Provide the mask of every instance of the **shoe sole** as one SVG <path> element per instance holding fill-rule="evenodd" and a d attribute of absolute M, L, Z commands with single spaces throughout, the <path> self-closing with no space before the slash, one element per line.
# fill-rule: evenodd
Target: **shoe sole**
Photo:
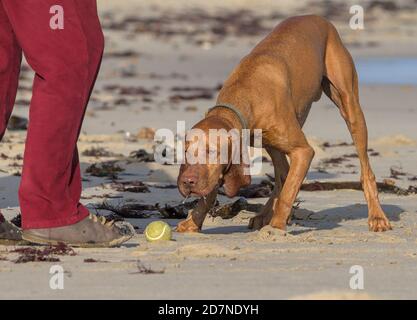
<path fill-rule="evenodd" d="M 58 245 L 64 243 L 64 244 L 72 247 L 89 248 L 104 248 L 117 247 L 127 241 L 131 239 L 134 235 L 121 237 L 113 240 L 109 242 L 97 243 L 73 243 L 65 241 L 60 241 L 52 240 L 41 238 L 31 235 L 25 234 L 23 231 L 22 238 L 31 243 L 43 245 Z"/>
<path fill-rule="evenodd" d="M 31 243 L 25 240 L 16 240 L 4 239 L 0 239 L 0 245 L 11 246 L 21 246 L 28 245 Z"/>

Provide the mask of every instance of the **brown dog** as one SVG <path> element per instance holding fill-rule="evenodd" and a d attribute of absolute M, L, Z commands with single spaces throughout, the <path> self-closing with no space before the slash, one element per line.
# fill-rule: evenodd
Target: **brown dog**
<path fill-rule="evenodd" d="M 281 23 L 244 58 L 228 78 L 220 92 L 217 100 L 218 104 L 226 104 L 233 107 L 217 107 L 209 111 L 205 118 L 194 126 L 208 133 L 208 129 L 242 129 L 244 125 L 242 118 L 246 120 L 249 130 L 262 129 L 263 146 L 271 156 L 275 172 L 275 190 L 260 214 L 251 220 L 249 227 L 257 229 L 269 224 L 273 227 L 285 230 L 291 212 L 292 206 L 315 153 L 301 130 L 313 102 L 319 100 L 323 91 L 337 106 L 348 127 L 357 150 L 361 167 L 361 179 L 369 213 L 368 224 L 371 231 L 385 231 L 392 228 L 380 205 L 375 178 L 370 166 L 367 151 L 367 129 L 364 117 L 359 103 L 357 75 L 353 61 L 333 25 L 321 17 L 309 15 L 289 18 Z M 231 197 L 235 196 L 241 187 L 250 184 L 250 176 L 243 175 L 243 166 L 238 164 L 186 164 L 181 166 L 178 182 L 179 191 L 185 196 L 192 194 L 202 196 L 197 206 L 185 221 L 178 224 L 177 232 L 197 232 L 201 229 L 204 218 L 215 201 L 220 181 L 224 183 L 225 193 Z M 291 160 L 289 166 L 286 156 Z"/>

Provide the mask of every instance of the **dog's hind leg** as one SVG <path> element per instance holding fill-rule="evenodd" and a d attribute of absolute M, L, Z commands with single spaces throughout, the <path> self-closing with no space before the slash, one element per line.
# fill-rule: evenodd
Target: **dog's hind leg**
<path fill-rule="evenodd" d="M 273 163 L 274 169 L 274 174 L 275 178 L 274 187 L 272 194 L 263 208 L 261 213 L 255 217 L 250 220 L 248 228 L 252 229 L 257 230 L 261 228 L 270 222 L 273 212 L 273 205 L 275 200 L 278 199 L 289 170 L 289 166 L 288 161 L 286 157 L 283 153 L 276 149 L 271 147 L 266 147 L 265 149 L 271 157 Z"/>
<path fill-rule="evenodd" d="M 332 28 L 329 33 L 325 62 L 325 76 L 322 83 L 323 90 L 326 94 L 338 107 L 342 116 L 346 122 L 357 150 L 361 168 L 361 181 L 368 206 L 368 221 L 369 229 L 373 231 L 385 231 L 391 229 L 390 224 L 381 207 L 378 197 L 378 192 L 374 174 L 371 168 L 367 152 L 368 145 L 367 130 L 365 119 L 359 102 L 358 85 L 357 75 L 353 61 L 350 55 L 342 43 L 335 29 Z"/>
<path fill-rule="evenodd" d="M 214 205 L 216 200 L 218 189 L 216 188 L 211 192 L 204 198 L 200 198 L 197 205 L 188 215 L 187 219 L 180 222 L 177 226 L 176 231 L 179 232 L 199 232 L 201 229 L 205 218 L 207 214 Z"/>

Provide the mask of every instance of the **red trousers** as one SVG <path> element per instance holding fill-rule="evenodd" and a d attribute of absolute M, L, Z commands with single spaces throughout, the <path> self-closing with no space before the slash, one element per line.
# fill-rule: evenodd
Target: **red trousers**
<path fill-rule="evenodd" d="M 19 191 L 19 199 L 22 216 L 22 225 L 23 229 L 58 227 L 76 223 L 88 215 L 88 210 L 79 203 L 82 188 L 78 152 L 76 146 L 86 108 L 100 65 L 104 44 L 104 39 L 97 13 L 96 0 L 0 0 L 0 140 L 3 136 L 14 104 L 18 83 L 22 52 L 35 73 L 23 167 L 22 178 Z M 50 9 L 55 5 L 62 6 L 63 28 L 51 28 L 50 22 L 57 12 Z"/>

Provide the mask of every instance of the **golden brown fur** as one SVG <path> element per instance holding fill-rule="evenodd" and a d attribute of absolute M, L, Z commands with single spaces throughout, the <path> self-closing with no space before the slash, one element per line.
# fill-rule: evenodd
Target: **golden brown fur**
<path fill-rule="evenodd" d="M 310 110 L 311 104 L 319 99 L 323 90 L 336 105 L 347 124 L 357 150 L 361 166 L 361 179 L 369 211 L 369 229 L 373 231 L 385 231 L 392 228 L 379 203 L 375 178 L 370 166 L 367 151 L 367 130 L 365 120 L 359 103 L 357 75 L 353 61 L 332 24 L 320 17 L 311 15 L 289 18 L 280 24 L 247 55 L 233 71 L 222 88 L 217 99 L 218 103 L 229 103 L 238 108 L 248 122 L 250 129 L 263 129 L 263 145 L 271 157 L 274 165 L 276 186 L 273 194 L 265 206 L 264 210 L 250 222 L 250 227 L 258 229 L 267 224 L 280 229 L 284 229 L 291 212 L 291 208 L 310 165 L 314 152 L 301 130 Z M 193 165 L 185 164 L 181 168 L 178 180 L 179 189 L 184 195 L 190 192 L 207 197 L 202 199 L 186 220 L 179 224 L 177 230 L 181 232 L 194 232 L 200 230 L 206 214 L 215 201 L 219 180 L 225 165 Z M 233 111 L 217 107 L 195 126 L 207 132 L 209 128 L 241 129 L 241 123 Z M 225 188 L 229 196 L 234 196 L 241 187 L 250 183 L 250 177 L 243 176 L 240 165 L 233 165 L 230 171 L 224 175 Z M 184 181 L 188 179 L 197 181 L 196 185 L 191 186 Z M 286 156 L 291 160 L 289 166 Z"/>

